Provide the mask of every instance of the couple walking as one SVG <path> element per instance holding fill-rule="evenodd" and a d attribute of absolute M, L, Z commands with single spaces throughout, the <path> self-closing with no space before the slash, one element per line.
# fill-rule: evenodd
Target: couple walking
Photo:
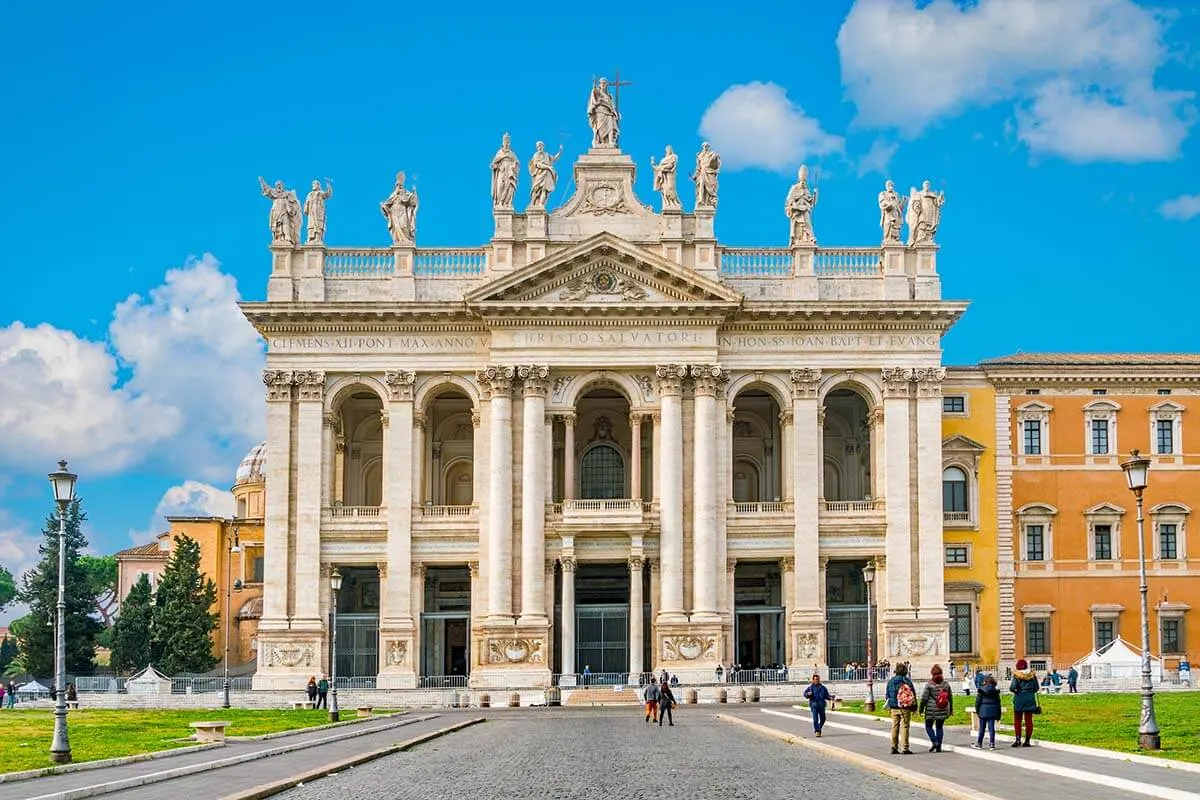
<path fill-rule="evenodd" d="M 674 725 L 672 711 L 676 704 L 676 700 L 670 687 L 668 680 L 664 678 L 659 684 L 651 680 L 644 689 L 643 698 L 645 705 L 645 721 L 649 723 L 655 720 L 661 728 L 664 718 L 668 721 L 669 727 Z"/>
<path fill-rule="evenodd" d="M 895 673 L 887 684 L 886 702 L 891 718 L 891 754 L 911 754 L 909 739 L 911 716 L 915 712 L 924 716 L 926 733 L 931 743 L 929 753 L 942 753 L 945 721 L 953 714 L 953 691 L 948 681 L 944 679 L 942 670 L 939 665 L 932 666 L 930 680 L 925 684 L 919 698 L 905 664 L 898 664 L 895 668 Z"/>

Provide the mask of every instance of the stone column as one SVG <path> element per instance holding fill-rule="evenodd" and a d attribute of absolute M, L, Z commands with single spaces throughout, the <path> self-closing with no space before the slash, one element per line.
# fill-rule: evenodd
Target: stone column
<path fill-rule="evenodd" d="M 782 498 L 784 502 L 792 501 L 794 497 L 793 457 L 794 443 L 794 418 L 792 409 L 782 411 L 779 415 L 781 429 L 782 445 L 781 463 L 782 467 Z"/>
<path fill-rule="evenodd" d="M 643 557 L 632 555 L 629 559 L 630 579 L 629 653 L 629 680 L 632 685 L 644 668 L 643 649 L 643 618 L 644 608 L 643 585 Z"/>
<path fill-rule="evenodd" d="M 880 599 L 885 617 L 890 612 L 909 612 L 913 607 L 913 585 L 911 567 L 911 497 L 914 487 L 910 487 L 910 406 L 909 393 L 913 370 L 905 367 L 884 367 L 882 371 L 884 390 L 884 489 L 887 525 L 885 543 L 888 572 Z"/>
<path fill-rule="evenodd" d="M 631 499 L 640 501 L 642 497 L 642 459 L 641 436 L 642 413 L 630 413 L 631 443 L 630 449 L 631 459 L 631 470 L 630 495 Z"/>
<path fill-rule="evenodd" d="M 261 376 L 266 387 L 267 413 L 266 485 L 271 489 L 266 493 L 264 528 L 264 559 L 265 565 L 263 607 L 263 616 L 259 626 L 262 631 L 287 630 L 289 614 L 289 589 L 292 573 L 289 554 L 290 467 L 291 463 L 293 375 L 290 371 L 264 370 Z"/>
<path fill-rule="evenodd" d="M 322 511 L 327 507 L 334 505 L 335 495 L 334 484 L 337 447 L 337 416 L 332 413 L 324 413 L 323 418 L 323 436 L 324 440 L 322 462 Z"/>
<path fill-rule="evenodd" d="M 512 386 L 516 370 L 510 366 L 490 366 L 477 372 L 478 381 L 490 385 L 490 437 L 489 510 L 487 535 L 489 560 L 488 597 L 488 625 L 512 625 L 512 513 L 513 509 L 512 486 Z"/>
<path fill-rule="evenodd" d="M 388 388 L 387 424 L 384 429 L 384 486 L 387 520 L 387 552 L 388 577 L 384 584 L 383 613 L 380 625 L 381 630 L 409 633 L 415 628 L 411 602 L 412 593 L 411 580 L 412 528 L 414 480 L 410 472 L 414 462 L 414 397 L 415 373 L 407 370 L 385 371 L 384 381 Z"/>
<path fill-rule="evenodd" d="M 793 393 L 792 477 L 794 504 L 794 527 L 791 625 L 793 642 L 805 641 L 804 649 L 793 644 L 793 668 L 810 669 L 814 659 L 824 662 L 824 610 L 819 577 L 819 481 L 822 470 L 819 447 L 822 436 L 819 390 L 822 372 L 812 367 L 791 370 Z"/>
<path fill-rule="evenodd" d="M 572 675 L 576 672 L 575 657 L 575 576 L 576 562 L 573 556 L 565 556 L 560 559 L 562 570 L 562 590 L 561 611 L 562 619 L 561 648 L 561 670 L 564 675 Z"/>
<path fill-rule="evenodd" d="M 539 462 L 545 451 L 545 402 L 548 385 L 548 368 L 544 365 L 523 365 L 517 368 L 517 375 L 523 382 L 522 473 L 522 565 L 520 625 L 546 625 L 545 602 L 545 465 Z"/>
<path fill-rule="evenodd" d="M 416 562 L 410 562 L 406 575 L 408 579 L 412 615 L 414 622 L 410 662 L 413 668 L 413 672 L 418 675 L 424 673 L 424 666 L 422 660 L 423 634 L 421 620 L 424 612 L 426 567 L 424 563 Z"/>
<path fill-rule="evenodd" d="M 682 382 L 687 368 L 681 365 L 669 364 L 658 366 L 656 370 L 659 387 L 661 422 L 660 440 L 662 444 L 661 465 L 660 532 L 661 589 L 660 604 L 660 623 L 687 622 L 683 607 L 683 463 Z"/>
<path fill-rule="evenodd" d="M 661 475 L 662 471 L 661 460 L 661 411 L 650 412 L 651 428 L 651 463 L 652 467 L 651 497 L 655 503 L 659 502 L 661 495 Z"/>
<path fill-rule="evenodd" d="M 295 558 L 293 575 L 295 594 L 292 628 L 320 630 L 323 626 L 319 604 L 320 593 L 312 588 L 320 585 L 321 495 L 323 425 L 323 408 L 325 373 L 321 371 L 301 371 L 294 373 L 298 398 L 296 425 L 296 439 Z"/>
<path fill-rule="evenodd" d="M 715 557 L 717 565 L 726 560 L 728 549 L 728 536 L 727 527 L 730 505 L 733 495 L 733 471 L 732 466 L 734 409 L 728 406 L 722 389 L 718 394 L 718 417 L 723 416 L 724 420 L 720 426 L 717 442 L 718 481 L 719 490 L 716 505 L 717 533 L 717 549 Z M 718 581 L 718 608 L 724 623 L 733 623 L 734 594 L 727 581 Z"/>
<path fill-rule="evenodd" d="M 781 577 L 781 598 L 785 611 L 785 663 L 790 664 L 794 662 L 792 637 L 786 632 L 789 627 L 788 619 L 794 606 L 794 577 L 795 561 L 794 557 L 785 557 L 780 559 Z"/>
<path fill-rule="evenodd" d="M 429 496 L 424 492 L 422 479 L 425 473 L 425 437 L 428 420 L 426 413 L 413 410 L 413 437 L 411 467 L 411 495 L 417 505 L 424 506 Z"/>
<path fill-rule="evenodd" d="M 444 488 L 442 484 L 441 458 L 442 442 L 435 440 L 430 442 L 430 464 L 427 477 L 428 491 L 428 500 L 434 505 L 446 505 L 447 501 L 444 494 Z"/>
<path fill-rule="evenodd" d="M 570 500 L 575 498 L 575 449 L 574 438 L 576 414 L 572 412 L 563 415 L 564 429 L 564 463 L 563 472 L 564 476 L 563 493 L 564 500 Z"/>
<path fill-rule="evenodd" d="M 947 372 L 944 367 L 918 369 L 915 374 L 917 395 L 916 406 L 917 480 L 916 493 L 918 501 L 918 600 L 921 620 L 947 615 L 944 599 L 944 568 L 942 482 L 942 396 L 941 385 Z"/>
<path fill-rule="evenodd" d="M 554 494 L 554 456 L 553 437 L 554 415 L 547 413 L 544 417 L 544 456 L 545 462 L 545 494 L 544 498 L 547 503 L 553 502 Z"/>
<path fill-rule="evenodd" d="M 736 602 L 735 585 L 737 558 L 725 558 L 725 573 L 723 583 L 724 589 L 729 598 L 730 619 L 736 632 Z M 735 653 L 726 653 L 726 657 L 733 658 Z M 731 650 L 736 646 L 731 641 Z"/>

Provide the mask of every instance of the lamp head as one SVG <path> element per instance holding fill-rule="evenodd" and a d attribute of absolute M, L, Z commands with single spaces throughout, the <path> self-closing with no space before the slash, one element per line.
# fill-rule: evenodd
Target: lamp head
<path fill-rule="evenodd" d="M 1134 449 L 1130 454 L 1130 458 L 1121 464 L 1131 491 L 1140 496 L 1141 492 L 1145 489 L 1148 483 L 1148 471 L 1150 464 L 1150 459 L 1141 456 L 1138 450 Z"/>
<path fill-rule="evenodd" d="M 233 584 L 233 589 L 235 592 L 239 592 L 243 590 L 244 586 L 242 579 L 236 579 Z"/>
<path fill-rule="evenodd" d="M 64 506 L 74 500 L 77 475 L 68 471 L 67 466 L 67 461 L 63 460 L 58 462 L 59 469 L 55 472 L 49 474 L 48 478 L 52 484 L 56 503 Z"/>
<path fill-rule="evenodd" d="M 240 554 L 242 551 L 239 541 L 239 533 L 237 528 L 235 527 L 233 531 L 233 537 L 229 552 L 232 554 Z"/>
<path fill-rule="evenodd" d="M 863 578 L 865 583 L 869 585 L 874 581 L 876 569 L 873 561 L 868 561 L 866 565 L 863 568 Z"/>
<path fill-rule="evenodd" d="M 333 591 L 336 592 L 340 591 L 342 584 L 342 576 L 339 570 L 335 567 L 332 571 L 330 577 L 330 584 Z"/>

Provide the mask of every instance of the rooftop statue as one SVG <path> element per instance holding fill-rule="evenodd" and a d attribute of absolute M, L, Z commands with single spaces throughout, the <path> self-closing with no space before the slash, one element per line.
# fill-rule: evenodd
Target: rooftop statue
<path fill-rule="evenodd" d="M 589 98 L 588 109 L 588 120 L 593 132 L 593 138 L 592 147 L 603 147 L 614 148 L 618 147 L 619 127 L 619 115 L 616 109 L 612 95 L 608 92 L 608 82 L 606 78 L 600 78 L 594 85 Z"/>
<path fill-rule="evenodd" d="M 282 181 L 276 181 L 273 187 L 268 185 L 260 175 L 260 185 L 262 194 L 272 200 L 269 221 L 272 237 L 272 243 L 286 243 L 294 246 L 299 243 L 301 220 L 301 211 L 298 198 L 294 191 L 286 189 Z"/>
<path fill-rule="evenodd" d="M 715 209 L 717 203 L 718 177 L 721 164 L 720 157 L 716 152 L 712 150 L 708 142 L 704 142 L 696 157 L 696 168 L 691 177 L 696 186 L 696 208 L 702 208 Z"/>
<path fill-rule="evenodd" d="M 884 244 L 897 244 L 901 242 L 901 227 L 904 209 L 907 203 L 907 198 L 898 194 L 895 190 L 895 186 L 893 180 L 886 180 L 884 191 L 880 192 L 878 196 L 878 203 L 880 210 L 880 224 L 882 231 Z"/>
<path fill-rule="evenodd" d="M 654 189 L 661 194 L 663 210 L 680 210 L 681 205 L 676 186 L 678 158 L 671 146 L 667 145 L 662 160 L 656 163 L 654 157 L 651 157 L 650 162 L 654 175 Z"/>
<path fill-rule="evenodd" d="M 923 244 L 933 244 L 940 222 L 941 210 L 945 201 L 944 192 L 933 192 L 929 181 L 925 180 L 921 189 L 911 188 L 907 220 L 909 228 L 908 245 Z"/>
<path fill-rule="evenodd" d="M 494 209 L 511 209 L 517 186 L 520 163 L 511 147 L 510 135 L 506 132 L 502 138 L 502 145 L 491 162 L 492 176 L 492 183 L 491 188 L 493 205 Z"/>
<path fill-rule="evenodd" d="M 333 192 L 331 181 L 327 178 L 326 182 L 327 188 L 322 191 L 320 181 L 314 180 L 311 185 L 311 190 L 307 196 L 304 206 L 304 211 L 308 218 L 307 239 L 306 244 L 323 243 L 326 227 L 326 216 L 325 201 L 331 197 Z"/>
<path fill-rule="evenodd" d="M 545 151 L 544 142 L 538 141 L 536 145 L 536 153 L 531 157 L 528 167 L 532 180 L 530 203 L 530 208 L 539 209 L 544 209 L 546 204 L 555 188 L 557 180 L 557 174 L 554 164 L 562 156 L 563 148 L 561 144 L 557 154 L 552 156 Z"/>
<path fill-rule="evenodd" d="M 818 192 L 810 189 L 807 183 L 808 170 L 804 164 L 799 169 L 797 183 L 792 186 L 788 193 L 785 204 L 785 212 L 790 221 L 790 245 L 800 244 L 815 245 L 816 241 L 812 223 L 812 213 L 818 201 Z"/>
<path fill-rule="evenodd" d="M 415 244 L 416 216 L 419 205 L 419 200 L 415 187 L 411 192 L 404 187 L 406 174 L 402 171 L 397 174 L 394 190 L 380 206 L 381 212 L 387 221 L 388 229 L 392 237 L 393 245 Z"/>

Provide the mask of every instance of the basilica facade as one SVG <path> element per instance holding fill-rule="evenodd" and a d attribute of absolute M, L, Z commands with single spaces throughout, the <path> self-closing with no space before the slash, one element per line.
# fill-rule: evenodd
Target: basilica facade
<path fill-rule="evenodd" d="M 868 625 L 875 658 L 927 664 L 948 659 L 948 616 L 943 590 L 942 336 L 966 306 L 941 300 L 935 239 L 941 196 L 913 190 L 908 243 L 900 240 L 902 199 L 890 186 L 880 194 L 881 245 L 825 249 L 815 241 L 805 172 L 787 198 L 791 246 L 734 249 L 715 237 L 720 157 L 706 145 L 696 157 L 696 206 L 686 213 L 675 189 L 675 154 L 654 165 L 658 207 L 646 206 L 634 191 L 635 168 L 599 85 L 592 95 L 593 146 L 574 163 L 574 191 L 561 207 L 547 208 L 558 179 L 555 157 L 539 145 L 528 165 L 530 205 L 514 210 L 521 164 L 507 139 L 493 161 L 494 236 L 480 248 L 427 248 L 416 244 L 417 198 L 400 177 L 381 209 L 394 243 L 387 248 L 337 248 L 324 245 L 325 193 L 308 196 L 308 241 L 300 242 L 298 197 L 271 188 L 272 263 L 266 302 L 244 303 L 243 311 L 267 341 L 265 574 L 256 688 L 293 688 L 330 667 L 331 611 L 337 606 L 337 673 L 408 688 L 451 677 L 475 686 L 544 685 L 579 674 L 660 672 L 708 680 L 717 665 L 786 666 L 797 680 L 814 667 L 867 660 Z"/>

